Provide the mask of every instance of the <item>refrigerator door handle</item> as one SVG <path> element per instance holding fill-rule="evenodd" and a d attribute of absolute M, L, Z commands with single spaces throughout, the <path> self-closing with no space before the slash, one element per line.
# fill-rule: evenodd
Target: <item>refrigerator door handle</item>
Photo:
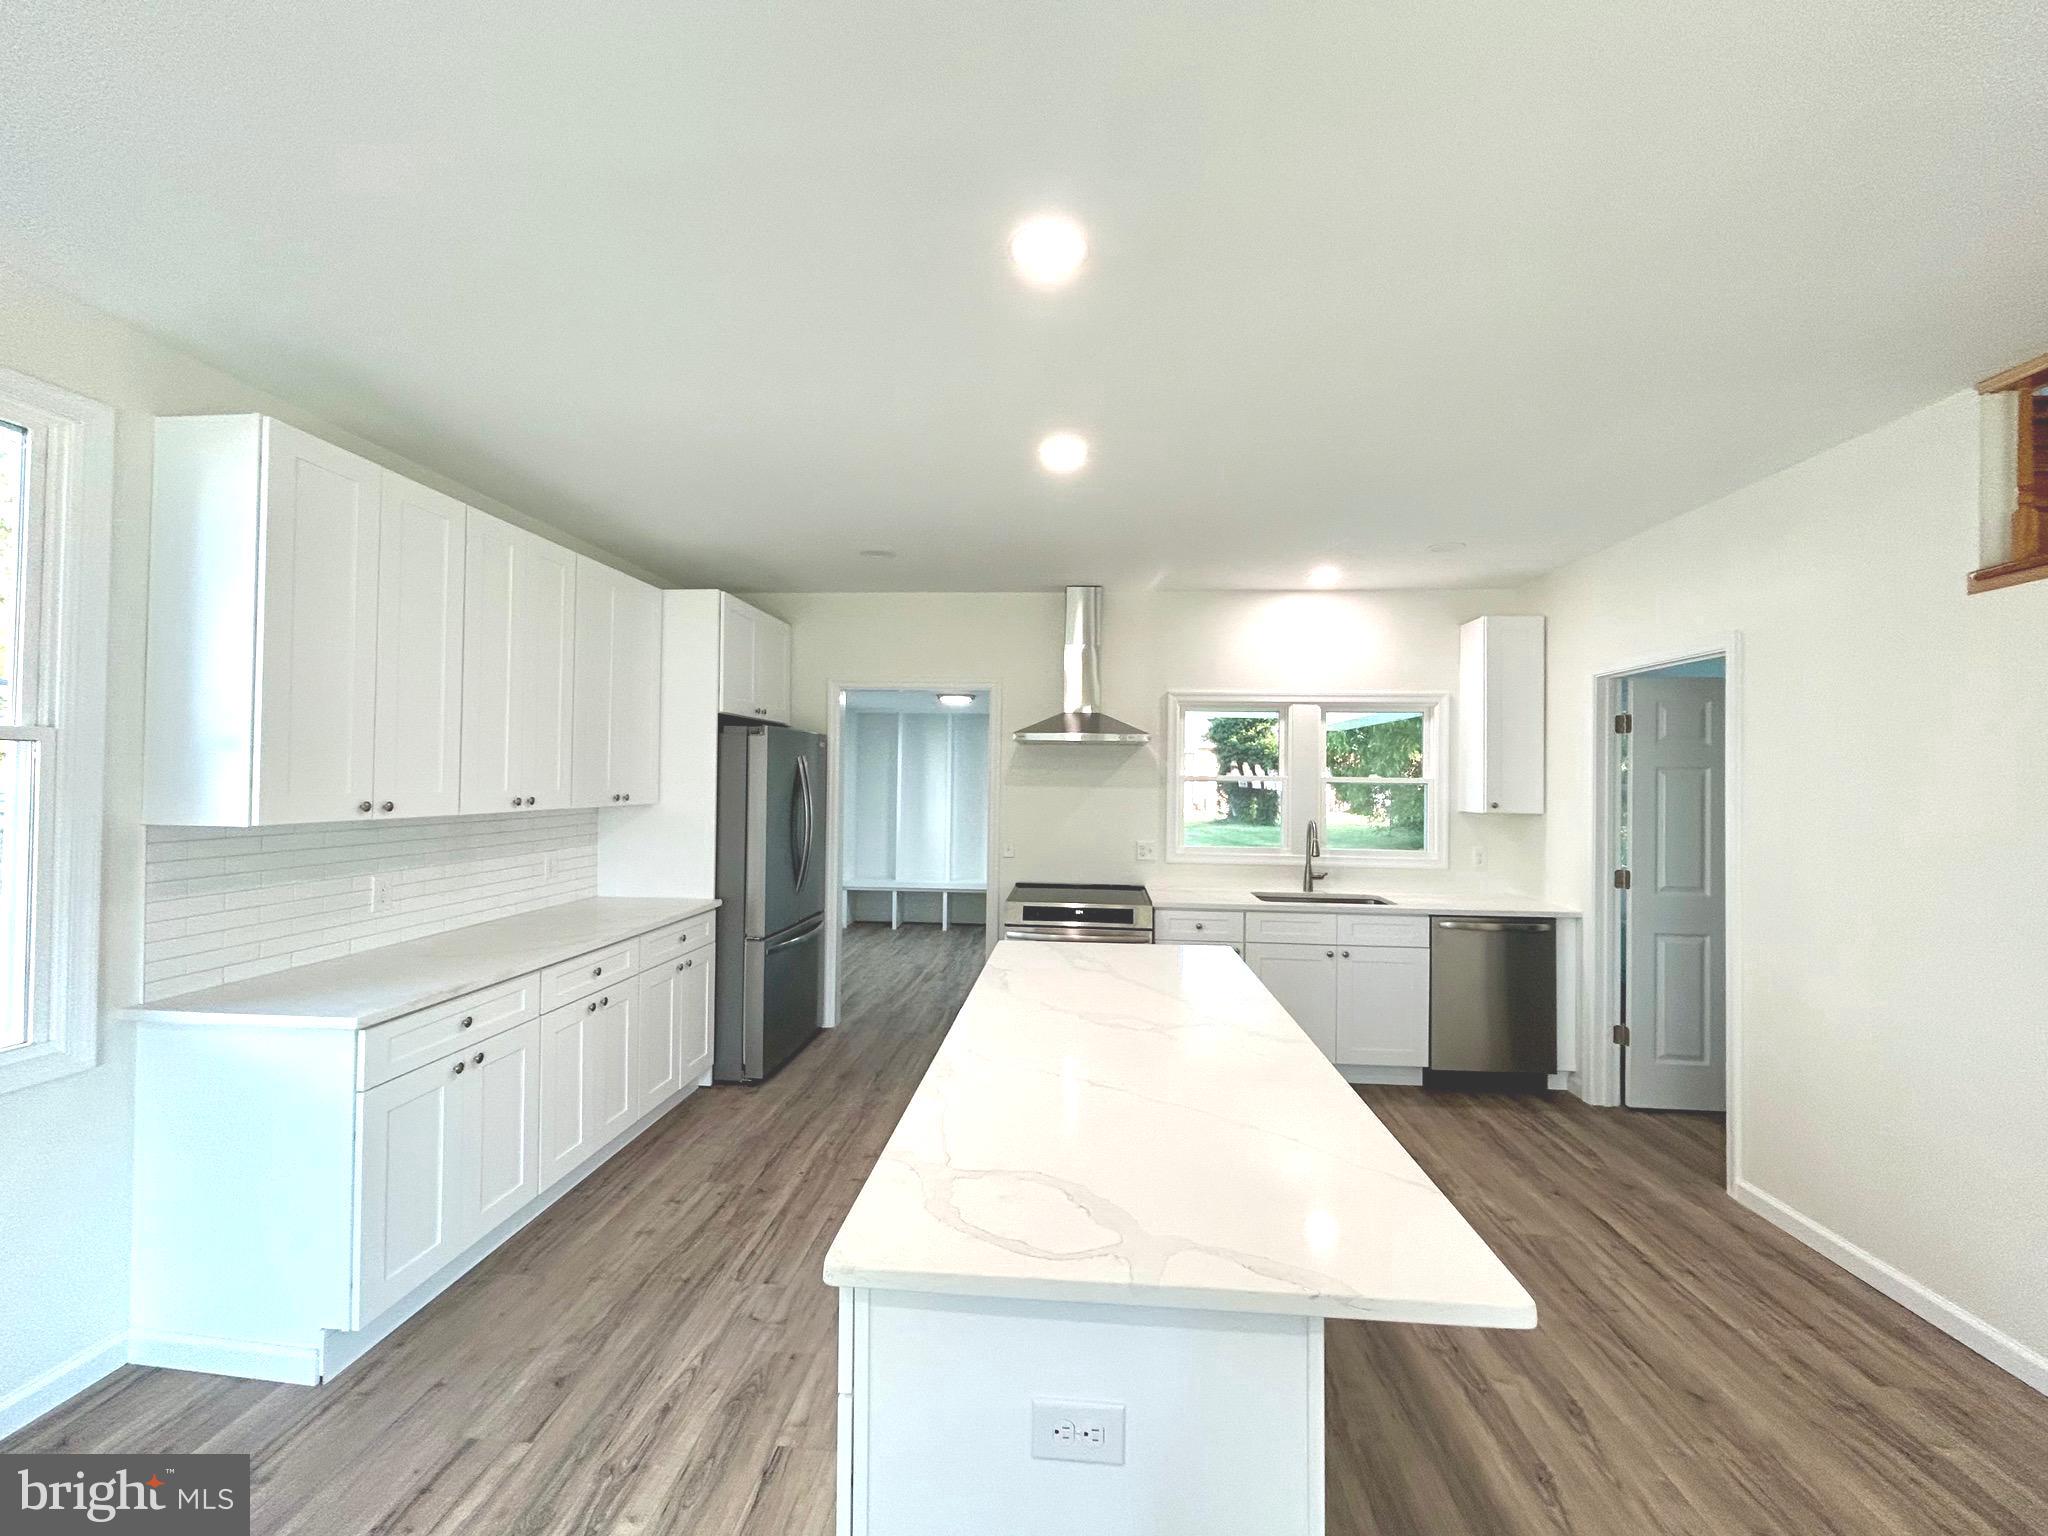
<path fill-rule="evenodd" d="M 793 868 L 794 884 L 800 891 L 804 884 L 812 849 L 813 831 L 813 818 L 807 756 L 799 755 L 796 760 L 796 770 L 791 809 L 793 814 L 800 806 L 802 813 L 802 831 Z"/>
<path fill-rule="evenodd" d="M 819 924 L 799 934 L 767 943 L 764 949 L 764 953 L 778 952 L 788 948 L 812 942 L 819 938 L 824 931 L 823 925 Z"/>

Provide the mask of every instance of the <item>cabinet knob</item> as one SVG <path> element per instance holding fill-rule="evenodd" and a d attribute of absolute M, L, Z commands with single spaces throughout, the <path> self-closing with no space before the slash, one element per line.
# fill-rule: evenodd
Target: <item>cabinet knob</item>
<path fill-rule="evenodd" d="M 1331 950 L 1326 950 L 1326 957 L 1333 958 L 1335 957 L 1335 951 Z"/>
<path fill-rule="evenodd" d="M 1341 957 L 1346 958 L 1350 958 L 1351 952 L 1347 949 L 1341 951 Z"/>
<path fill-rule="evenodd" d="M 690 968 L 693 964 L 693 960 L 689 959 L 685 959 L 677 966 L 677 970 L 684 970 Z"/>
<path fill-rule="evenodd" d="M 366 800 L 359 803 L 357 808 L 359 813 L 368 813 L 373 809 L 371 801 Z"/>
<path fill-rule="evenodd" d="M 594 1013 L 598 1007 L 597 1002 L 593 1001 L 586 1005 L 586 1013 Z"/>
<path fill-rule="evenodd" d="M 480 1065 L 485 1061 L 485 1053 L 479 1051 L 472 1059 L 473 1063 Z"/>
<path fill-rule="evenodd" d="M 453 1064 L 453 1074 L 458 1075 L 463 1073 L 466 1066 L 465 1062 L 458 1060 Z"/>
<path fill-rule="evenodd" d="M 525 799 L 525 804 L 530 807 L 536 803 L 536 798 L 532 796 L 527 796 Z"/>
<path fill-rule="evenodd" d="M 615 804 L 621 800 L 621 795 L 617 793 L 613 793 L 610 798 Z"/>
<path fill-rule="evenodd" d="M 609 997 L 607 995 L 599 999 L 599 1007 L 607 1007 L 609 1003 Z"/>
<path fill-rule="evenodd" d="M 1198 921 L 1192 925 L 1198 931 L 1203 930 L 1204 924 Z"/>
<path fill-rule="evenodd" d="M 387 800 L 381 803 L 380 810 L 385 813 L 391 813 L 395 808 L 394 802 Z"/>
<path fill-rule="evenodd" d="M 468 1029 L 472 1027 L 474 1022 L 473 1016 L 465 1016 L 460 1020 L 459 1027 L 463 1029 Z"/>
<path fill-rule="evenodd" d="M 591 974 L 593 978 L 601 977 L 603 973 L 603 967 L 593 967 Z"/>
<path fill-rule="evenodd" d="M 515 808 L 522 806 L 523 802 L 522 797 L 514 796 L 511 801 L 511 805 Z"/>
<path fill-rule="evenodd" d="M 626 792 L 620 797 L 625 801 L 630 801 L 631 797 L 630 792 Z"/>
<path fill-rule="evenodd" d="M 1499 801 L 1490 801 L 1490 809 L 1499 810 Z"/>

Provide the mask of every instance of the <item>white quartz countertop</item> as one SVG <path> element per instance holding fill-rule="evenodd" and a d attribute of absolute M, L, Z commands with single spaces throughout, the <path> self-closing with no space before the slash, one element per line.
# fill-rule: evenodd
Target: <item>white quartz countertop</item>
<path fill-rule="evenodd" d="M 529 973 L 589 951 L 713 909 L 719 904 L 715 898 L 589 898 L 480 923 L 413 940 L 153 1001 L 123 1010 L 124 1017 L 139 1021 L 188 1024 L 358 1029 L 381 1023 Z"/>
<path fill-rule="evenodd" d="M 1535 1306 L 1524 1289 L 1230 948 L 1003 942 L 997 947 L 826 1255 L 827 1284 L 990 1297 L 1519 1328 L 1535 1326 Z"/>
<path fill-rule="evenodd" d="M 1560 906 L 1527 894 L 1470 888 L 1410 891 L 1358 882 L 1357 893 L 1387 897 L 1388 906 L 1335 906 L 1328 902 L 1285 902 L 1260 900 L 1254 891 L 1290 891 L 1300 883 L 1299 865 L 1276 867 L 1271 879 L 1252 884 L 1177 883 L 1172 880 L 1149 879 L 1146 884 L 1155 909 L 1322 911 L 1364 912 L 1381 911 L 1456 916 L 1580 917 L 1580 909 Z M 1317 888 L 1328 895 L 1347 895 L 1348 885 L 1331 888 L 1326 881 Z"/>

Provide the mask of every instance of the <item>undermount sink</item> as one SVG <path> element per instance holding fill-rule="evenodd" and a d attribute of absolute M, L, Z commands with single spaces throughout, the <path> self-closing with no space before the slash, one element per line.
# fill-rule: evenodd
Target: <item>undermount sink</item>
<path fill-rule="evenodd" d="M 1252 893 L 1258 900 L 1279 903 L 1306 903 L 1336 905 L 1361 905 L 1380 906 L 1393 904 L 1389 898 L 1379 896 L 1345 893 L 1257 891 Z"/>

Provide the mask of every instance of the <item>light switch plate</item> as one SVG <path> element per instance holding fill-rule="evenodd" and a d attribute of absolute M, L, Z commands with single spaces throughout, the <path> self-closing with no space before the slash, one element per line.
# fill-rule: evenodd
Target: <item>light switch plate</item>
<path fill-rule="evenodd" d="M 1119 1404 L 1034 1398 L 1031 1405 L 1031 1454 L 1034 1459 L 1059 1460 L 1122 1466 L 1125 1458 L 1125 1407 Z"/>

